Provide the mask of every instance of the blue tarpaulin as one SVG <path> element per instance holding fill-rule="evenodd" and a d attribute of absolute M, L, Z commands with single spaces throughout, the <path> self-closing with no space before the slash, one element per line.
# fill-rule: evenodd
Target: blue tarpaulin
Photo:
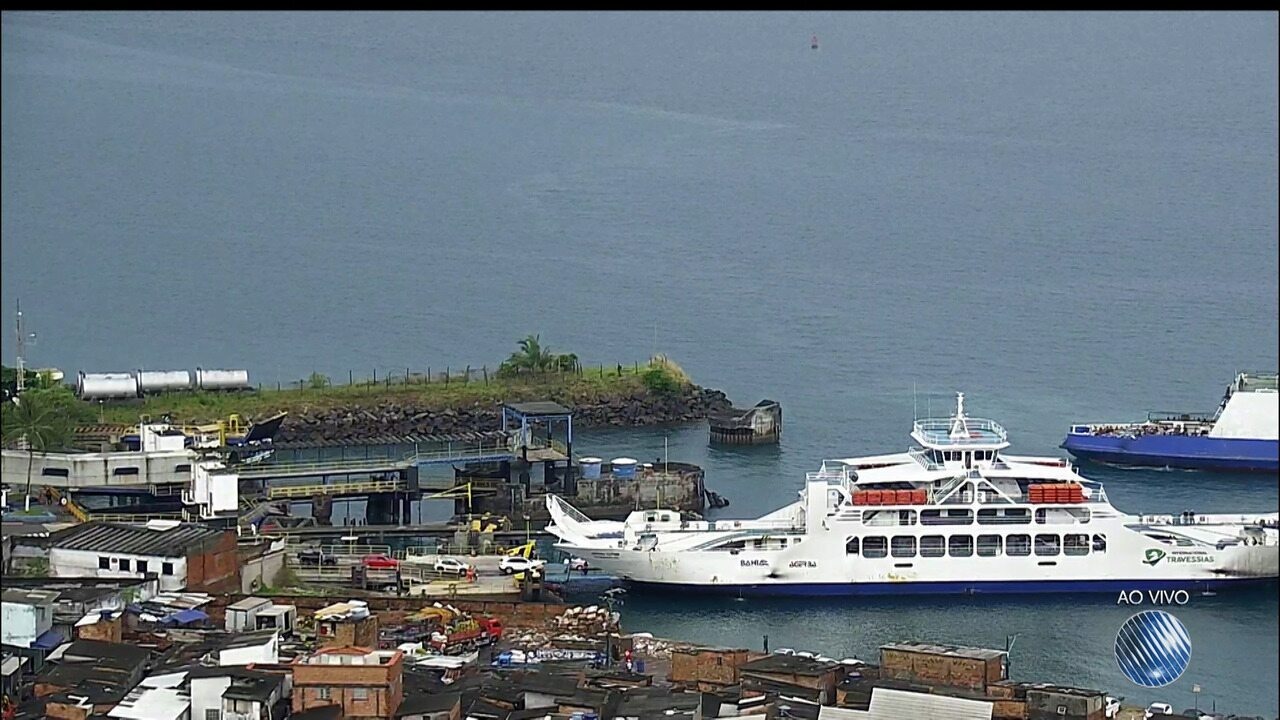
<path fill-rule="evenodd" d="M 63 641 L 63 636 L 58 630 L 49 630 L 42 634 L 32 642 L 31 647 L 36 649 L 51 650 L 59 646 Z"/>
<path fill-rule="evenodd" d="M 164 618 L 160 621 L 165 624 L 187 624 L 208 619 L 209 616 L 204 612 L 196 609 L 187 609 L 176 612 Z"/>

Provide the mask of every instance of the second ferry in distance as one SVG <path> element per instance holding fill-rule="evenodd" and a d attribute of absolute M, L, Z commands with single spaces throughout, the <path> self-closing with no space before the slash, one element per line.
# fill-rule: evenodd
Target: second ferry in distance
<path fill-rule="evenodd" d="M 855 595 L 862 594 L 1107 592 L 1158 589 L 1201 591 L 1274 581 L 1280 573 L 1280 513 L 1128 515 L 1113 508 L 1100 484 L 1081 477 L 1065 459 L 1006 455 L 1007 433 L 996 421 L 967 417 L 961 393 L 953 417 L 916 420 L 911 435 L 920 446 L 903 453 L 829 461 L 809 476 L 798 501 L 755 520 L 691 521 L 672 510 L 638 510 L 624 521 L 592 521 L 556 495 L 546 496 L 558 547 L 586 559 L 591 565 L 635 584 L 745 595 Z"/>
<path fill-rule="evenodd" d="M 1245 472 L 1277 472 L 1280 468 L 1280 395 L 1277 391 L 1277 373 L 1240 373 L 1227 389 L 1217 410 L 1213 415 L 1166 413 L 1150 413 L 1146 422 L 1077 424 L 1071 427 L 1062 447 L 1078 458 L 1116 465 Z"/>

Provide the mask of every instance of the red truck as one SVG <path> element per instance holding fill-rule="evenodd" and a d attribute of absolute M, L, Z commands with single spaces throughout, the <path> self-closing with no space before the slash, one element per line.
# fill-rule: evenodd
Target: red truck
<path fill-rule="evenodd" d="M 448 654 L 467 651 L 494 643 L 502 637 L 503 629 L 501 621 L 497 618 L 485 617 L 476 617 L 468 620 L 456 623 L 442 631 L 433 632 L 428 642 L 429 646 L 440 652 Z"/>

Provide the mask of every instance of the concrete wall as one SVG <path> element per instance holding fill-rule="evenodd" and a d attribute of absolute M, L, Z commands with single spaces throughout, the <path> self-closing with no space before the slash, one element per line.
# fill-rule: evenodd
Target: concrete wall
<path fill-rule="evenodd" d="M 203 720 L 207 717 L 206 711 L 211 709 L 222 710 L 222 694 L 230 685 L 232 679 L 228 676 L 215 676 L 191 678 L 190 685 L 192 718 Z"/>
<path fill-rule="evenodd" d="M 183 590 L 187 583 L 188 564 L 186 558 L 176 557 L 172 558 L 58 548 L 51 548 L 49 552 L 50 572 L 55 577 L 141 578 L 144 574 L 137 570 L 139 560 L 147 562 L 147 572 L 157 574 L 161 591 Z M 129 561 L 129 571 L 121 571 L 119 562 L 122 558 Z M 107 557 L 109 562 L 107 570 L 100 568 L 99 557 Z M 164 563 L 171 563 L 173 572 L 169 574 L 163 573 Z"/>
<path fill-rule="evenodd" d="M 29 648 L 34 640 L 52 627 L 52 607 L 31 605 L 22 603 L 4 602 L 0 604 L 0 635 L 4 644 L 13 645 L 24 648 Z"/>
<path fill-rule="evenodd" d="M 30 453 L 18 450 L 3 450 L 0 479 L 12 486 L 25 485 L 29 459 L 32 465 L 31 474 L 33 486 L 78 487 L 128 486 L 135 487 L 157 484 L 177 484 L 190 482 L 196 453 L 186 450 L 149 453 L 133 452 L 87 453 Z M 137 473 L 117 474 L 117 470 L 125 470 L 136 467 Z M 46 474 L 46 469 L 55 474 Z M 178 470 L 181 465 L 187 469 Z"/>
<path fill-rule="evenodd" d="M 271 640 L 263 645 L 223 649 L 219 651 L 218 658 L 219 666 L 243 666 L 251 663 L 268 664 L 274 664 L 279 662 L 278 654 L 279 636 L 275 635 Z"/>
<path fill-rule="evenodd" d="M 279 574 L 284 568 L 286 559 L 284 550 L 274 552 L 267 553 L 260 557 L 245 562 L 240 568 L 240 588 L 242 593 L 252 593 L 261 587 L 276 586 Z"/>

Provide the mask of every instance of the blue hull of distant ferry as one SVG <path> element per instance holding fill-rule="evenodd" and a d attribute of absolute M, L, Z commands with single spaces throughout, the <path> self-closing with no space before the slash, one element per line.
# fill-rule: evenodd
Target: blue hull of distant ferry
<path fill-rule="evenodd" d="M 898 582 L 874 583 L 776 583 L 752 585 L 697 585 L 630 582 L 635 588 L 694 593 L 762 597 L 807 597 L 917 595 L 1005 595 L 1109 593 L 1134 591 L 1183 590 L 1194 593 L 1271 585 L 1277 584 L 1276 578 L 1223 578 L 1219 579 L 1188 580 L 1057 580 Z"/>
<path fill-rule="evenodd" d="M 1202 436 L 1160 435 L 1145 435 L 1133 437 L 1069 434 L 1061 446 L 1077 458 L 1118 465 L 1222 471 L 1280 473 L 1280 448 L 1275 440 L 1218 438 Z"/>

